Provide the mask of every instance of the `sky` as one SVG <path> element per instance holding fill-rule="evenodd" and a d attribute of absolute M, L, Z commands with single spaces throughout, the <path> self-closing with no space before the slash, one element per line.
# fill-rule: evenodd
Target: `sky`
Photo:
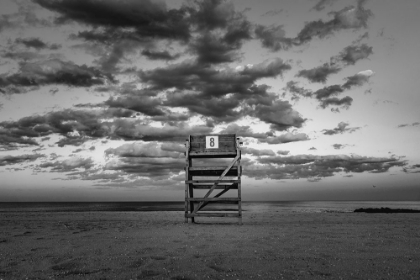
<path fill-rule="evenodd" d="M 237 134 L 242 140 L 242 200 L 420 200 L 420 91 L 420 28 L 420 2 L 416 0 L 393 1 L 389 0 L 282 0 L 189 1 L 115 0 L 1 0 L 0 9 L 0 201 L 135 201 L 184 200 L 185 139 L 190 135 Z"/>

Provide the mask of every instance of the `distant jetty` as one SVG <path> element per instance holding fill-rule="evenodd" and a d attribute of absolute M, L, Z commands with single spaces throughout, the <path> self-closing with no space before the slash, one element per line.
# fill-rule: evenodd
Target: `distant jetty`
<path fill-rule="evenodd" d="M 379 208 L 359 208 L 354 210 L 354 212 L 373 213 L 420 213 L 420 210 L 410 209 L 394 209 L 386 207 L 383 207 Z"/>

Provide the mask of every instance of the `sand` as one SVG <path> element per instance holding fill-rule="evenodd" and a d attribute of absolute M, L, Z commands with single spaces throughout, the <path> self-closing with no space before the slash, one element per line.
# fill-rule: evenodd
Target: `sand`
<path fill-rule="evenodd" d="M 59 212 L 55 213 L 41 212 L 2 212 L 0 216 L 0 279 L 420 279 L 420 214 L 317 213 L 244 213 L 243 225 L 238 225 L 235 218 L 214 219 L 210 218 L 197 219 L 199 224 L 184 224 L 183 212 Z"/>

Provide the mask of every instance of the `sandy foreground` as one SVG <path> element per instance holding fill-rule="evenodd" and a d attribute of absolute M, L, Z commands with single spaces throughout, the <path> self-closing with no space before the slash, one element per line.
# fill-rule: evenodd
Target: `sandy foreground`
<path fill-rule="evenodd" d="M 235 218 L 197 218 L 198 224 L 184 224 L 183 212 L 55 212 L 2 212 L 0 216 L 0 279 L 420 279 L 420 214 L 315 213 L 244 213 L 243 225 L 238 225 Z"/>

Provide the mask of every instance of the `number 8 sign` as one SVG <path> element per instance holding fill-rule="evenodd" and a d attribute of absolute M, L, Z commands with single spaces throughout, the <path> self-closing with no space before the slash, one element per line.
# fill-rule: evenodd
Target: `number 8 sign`
<path fill-rule="evenodd" d="M 218 149 L 219 147 L 219 141 L 218 136 L 206 136 L 206 149 Z"/>

